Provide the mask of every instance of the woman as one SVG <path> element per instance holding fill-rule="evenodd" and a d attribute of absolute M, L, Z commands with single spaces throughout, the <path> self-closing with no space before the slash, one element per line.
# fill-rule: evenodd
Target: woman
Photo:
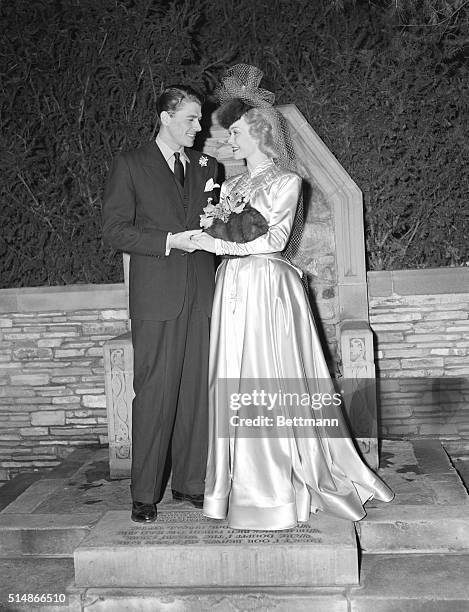
<path fill-rule="evenodd" d="M 268 231 L 248 242 L 239 243 L 215 238 L 204 232 L 192 238 L 196 246 L 224 257 L 217 273 L 211 328 L 209 399 L 210 420 L 209 451 L 203 514 L 214 519 L 226 519 L 233 529 L 286 530 L 309 520 L 310 513 L 319 510 L 351 520 L 360 520 L 365 514 L 362 503 L 372 497 L 389 502 L 394 494 L 360 459 L 346 429 L 325 361 L 299 271 L 281 254 L 287 250 L 301 191 L 301 179 L 293 170 L 293 151 L 279 115 L 272 105 L 274 95 L 257 87 L 263 73 L 253 67 L 235 66 L 227 75 L 219 92 L 222 104 L 218 114 L 219 122 L 228 130 L 235 159 L 246 159 L 247 173 L 229 179 L 221 187 L 220 202 L 248 203 L 268 220 Z M 324 426 L 326 417 L 337 421 L 336 428 Z M 303 403 L 305 397 L 315 401 Z"/>

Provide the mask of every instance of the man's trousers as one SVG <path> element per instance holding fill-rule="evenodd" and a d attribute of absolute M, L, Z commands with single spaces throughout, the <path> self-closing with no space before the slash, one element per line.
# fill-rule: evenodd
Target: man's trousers
<path fill-rule="evenodd" d="M 166 321 L 132 320 L 132 340 L 134 351 L 134 388 L 135 394 L 132 417 L 132 457 L 131 488 L 133 500 L 145 503 L 158 503 L 164 494 L 165 480 L 169 458 L 172 464 L 172 489 L 191 495 L 203 494 L 207 455 L 208 421 L 208 367 L 210 318 L 201 311 L 196 298 L 195 274 L 189 274 L 187 282 L 183 308 L 177 318 Z"/>

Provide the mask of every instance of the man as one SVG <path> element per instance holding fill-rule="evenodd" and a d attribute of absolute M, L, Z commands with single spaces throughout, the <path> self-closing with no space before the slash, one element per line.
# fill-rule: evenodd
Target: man
<path fill-rule="evenodd" d="M 103 204 L 103 231 L 105 240 L 115 248 L 130 253 L 130 312 L 134 353 L 134 391 L 132 426 L 132 470 L 131 474 L 132 520 L 145 523 L 155 521 L 157 514 L 156 504 L 163 497 L 168 465 L 171 458 L 173 497 L 202 508 L 207 450 L 207 379 L 209 322 L 214 286 L 214 260 L 212 254 L 195 250 L 190 237 L 199 231 L 199 217 L 211 193 L 206 191 L 216 178 L 217 164 L 215 159 L 190 149 L 200 128 L 201 100 L 195 91 L 185 85 L 166 88 L 159 98 L 157 106 L 160 128 L 156 140 L 136 150 L 118 156 L 113 165 Z"/>

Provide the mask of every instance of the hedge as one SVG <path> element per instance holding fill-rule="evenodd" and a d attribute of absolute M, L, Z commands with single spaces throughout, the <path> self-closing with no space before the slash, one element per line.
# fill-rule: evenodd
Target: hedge
<path fill-rule="evenodd" d="M 122 280 L 121 257 L 102 245 L 100 211 L 103 188 L 113 156 L 153 137 L 156 129 L 155 101 L 160 89 L 171 82 L 186 82 L 209 94 L 226 67 L 240 61 L 253 63 L 265 70 L 266 86 L 276 91 L 278 103 L 295 103 L 364 192 L 368 265 L 370 270 L 463 265 L 469 260 L 467 181 L 468 160 L 467 133 L 468 65 L 467 12 L 464 6 L 442 24 L 402 23 L 403 16 L 388 12 L 385 4 L 353 3 L 336 10 L 329 1 L 291 0 L 145 0 L 11 0 L 0 3 L 0 34 L 2 38 L 0 104 L 3 132 L 0 158 L 3 229 L 0 244 L 1 287 L 114 282 Z"/>

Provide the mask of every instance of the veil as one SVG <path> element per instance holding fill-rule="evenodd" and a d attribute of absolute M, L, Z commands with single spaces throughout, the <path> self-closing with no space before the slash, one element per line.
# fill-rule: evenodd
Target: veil
<path fill-rule="evenodd" d="M 271 126 L 275 150 L 277 155 L 274 159 L 275 164 L 284 169 L 290 171 L 297 172 L 297 164 L 295 152 L 289 128 L 285 117 L 273 106 L 275 99 L 275 94 L 259 87 L 264 73 L 257 67 L 245 64 L 237 64 L 229 69 L 215 92 L 217 98 L 221 104 L 237 98 L 258 109 Z M 304 221 L 303 197 L 300 195 L 290 237 L 282 255 L 291 262 L 299 250 Z"/>

